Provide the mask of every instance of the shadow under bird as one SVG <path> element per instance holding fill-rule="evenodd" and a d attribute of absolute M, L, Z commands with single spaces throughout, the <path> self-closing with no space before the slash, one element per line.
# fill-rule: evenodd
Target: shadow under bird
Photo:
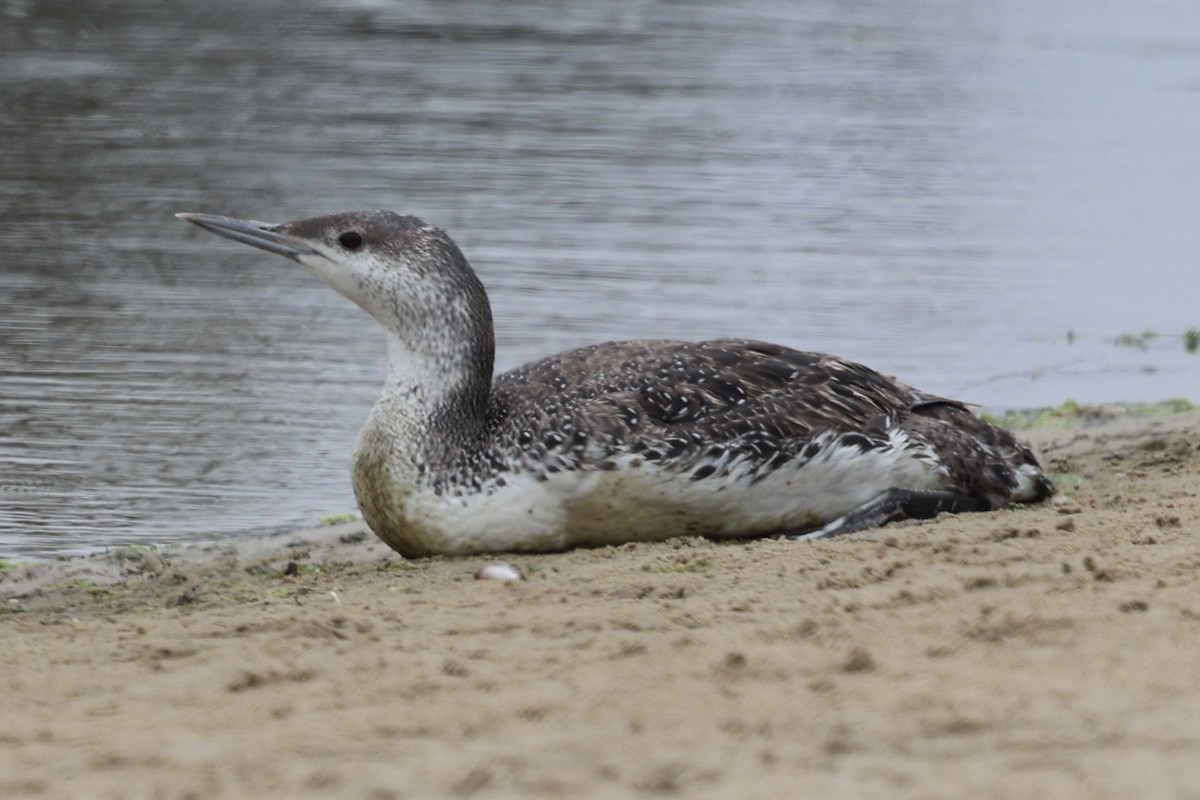
<path fill-rule="evenodd" d="M 979 419 L 960 402 L 927 394 L 846 359 L 750 340 L 610 342 L 560 353 L 493 378 L 494 334 L 489 298 L 465 257 L 446 232 L 414 217 L 363 210 L 276 224 L 191 213 L 177 216 L 219 235 L 289 258 L 362 308 L 384 327 L 389 368 L 382 393 L 358 438 L 353 461 L 352 484 L 364 519 L 380 539 L 405 556 L 551 550 L 694 535 L 724 538 L 785 534 L 805 540 L 850 533 L 904 518 L 929 518 L 940 512 L 984 511 L 1047 498 L 1053 490 L 1032 453 L 1008 432 Z"/>

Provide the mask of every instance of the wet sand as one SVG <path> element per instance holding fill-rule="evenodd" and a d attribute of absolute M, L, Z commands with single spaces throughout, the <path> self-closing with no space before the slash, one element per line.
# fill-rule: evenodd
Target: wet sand
<path fill-rule="evenodd" d="M 1059 481 L 1061 496 L 1044 506 L 907 523 L 824 543 L 676 541 L 502 559 L 524 575 L 519 583 L 473 579 L 489 558 L 402 560 L 354 523 L 279 536 L 159 550 L 127 549 L 67 561 L 9 565 L 0 573 L 0 669 L 5 681 L 0 733 L 0 797 L 207 798 L 288 797 L 660 797 L 1123 798 L 1200 797 L 1200 411 L 1161 416 L 1123 415 L 1080 427 L 1040 429 L 1027 434 Z"/>

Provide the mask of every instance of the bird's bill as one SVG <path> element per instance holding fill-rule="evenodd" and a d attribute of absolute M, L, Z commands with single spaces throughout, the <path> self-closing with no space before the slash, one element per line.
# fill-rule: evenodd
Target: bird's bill
<path fill-rule="evenodd" d="M 194 224 L 215 234 L 298 261 L 300 256 L 318 253 L 301 239 L 279 232 L 278 225 L 251 220 L 243 220 L 214 215 L 194 213 L 176 213 L 176 217 Z"/>

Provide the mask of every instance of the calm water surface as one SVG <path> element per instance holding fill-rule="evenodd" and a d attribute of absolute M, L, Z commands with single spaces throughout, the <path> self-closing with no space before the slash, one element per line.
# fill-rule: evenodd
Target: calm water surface
<path fill-rule="evenodd" d="M 1200 324 L 1200 158 L 1200 7 L 1190 0 L 1113 4 L 836 2 L 678 3 L 394 2 L 167 3 L 0 0 L 0 555 L 42 555 L 134 542 L 161 542 L 296 525 L 355 508 L 347 473 L 352 440 L 382 381 L 383 347 L 373 321 L 288 262 L 205 234 L 171 218 L 180 209 L 281 221 L 344 208 L 384 207 L 417 214 L 450 230 L 487 283 L 496 309 L 501 370 L 557 349 L 613 338 L 745 335 L 851 356 L 924 388 L 999 409 L 1084 401 L 1200 400 L 1200 358 L 1183 352 L 1181 333 Z M 1145 349 L 1115 346 L 1115 338 L 1154 329 Z"/>

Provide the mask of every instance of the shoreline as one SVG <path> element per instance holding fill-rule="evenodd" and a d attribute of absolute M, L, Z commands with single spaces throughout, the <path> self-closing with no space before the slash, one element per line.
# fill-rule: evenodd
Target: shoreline
<path fill-rule="evenodd" d="M 30 552 L 23 547 L 0 554 L 0 576 L 6 567 L 23 567 L 48 563 L 98 558 L 126 549 L 152 549 L 164 554 L 195 548 L 210 549 L 227 543 L 254 542 L 264 543 L 299 534 L 320 536 L 318 532 L 333 525 L 353 522 L 373 540 L 374 535 L 365 525 L 355 512 L 332 512 L 312 524 L 282 523 L 208 533 L 201 531 L 170 535 L 159 541 L 140 536 L 136 542 L 48 549 L 44 552 Z M 1128 403 L 1078 403 L 1069 399 L 1057 406 L 1011 409 L 999 414 L 972 405 L 983 419 L 1011 431 L 1020 439 L 1030 441 L 1036 448 L 1042 440 L 1051 441 L 1056 434 L 1071 431 L 1083 431 L 1122 420 L 1136 420 L 1154 417 L 1166 417 L 1200 411 L 1199 406 L 1184 398 L 1170 398 L 1154 402 Z"/>
<path fill-rule="evenodd" d="M 823 542 L 673 540 L 550 554 L 404 560 L 357 522 L 201 544 L 117 548 L 95 555 L 12 564 L 0 572 L 0 666 L 7 678 L 0 795 L 37 797 L 400 797 L 436 795 L 494 797 L 686 796 L 1101 797 L 1176 796 L 1200 791 L 1200 670 L 1200 411 L 1149 416 L 1123 415 L 1087 426 L 1022 430 L 1059 486 L 1059 499 L 1040 506 L 906 522 Z M 524 577 L 518 583 L 474 579 L 481 566 L 506 561 Z"/>

